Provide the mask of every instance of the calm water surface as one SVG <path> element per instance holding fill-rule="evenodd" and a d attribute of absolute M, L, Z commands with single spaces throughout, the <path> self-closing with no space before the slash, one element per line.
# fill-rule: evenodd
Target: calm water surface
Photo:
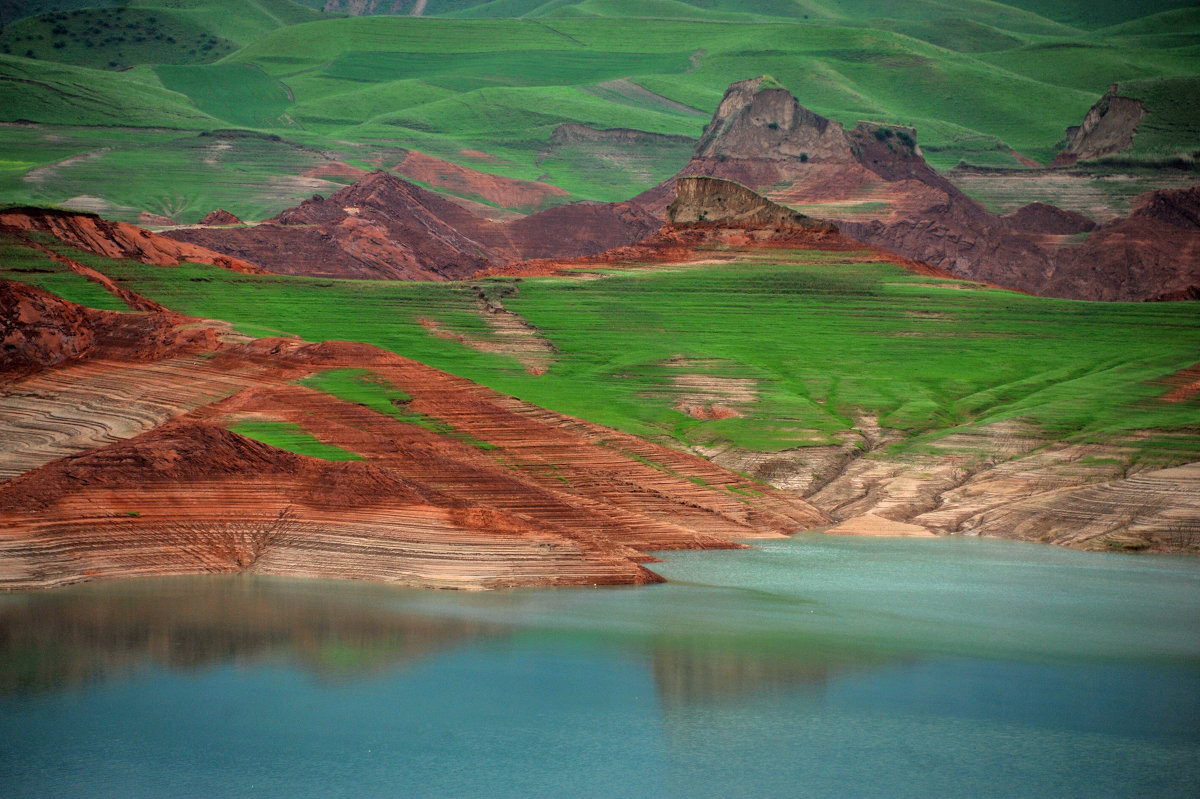
<path fill-rule="evenodd" d="M 1184 558 L 1096 555 L 1007 542 L 971 540 L 859 540 L 804 536 L 742 552 L 668 553 L 658 569 L 672 584 L 634 589 L 513 591 L 479 594 L 398 590 L 383 586 L 245 577 L 183 578 L 86 585 L 60 591 L 0 596 L 0 795 L 11 797 L 433 796 L 1200 797 L 1200 560 Z"/>

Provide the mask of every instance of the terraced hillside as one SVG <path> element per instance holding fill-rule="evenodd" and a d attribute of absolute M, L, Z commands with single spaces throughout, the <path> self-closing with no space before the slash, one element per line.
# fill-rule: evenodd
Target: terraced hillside
<path fill-rule="evenodd" d="M 244 219 L 265 219 L 317 192 L 328 196 L 360 170 L 391 167 L 449 194 L 524 213 L 571 199 L 622 201 L 676 173 L 729 83 L 764 73 L 773 75 L 815 111 L 850 128 L 860 120 L 917 128 L 930 164 L 943 171 L 959 164 L 1016 169 L 1054 159 L 1066 128 L 1077 123 L 1111 83 L 1118 82 L 1152 110 L 1128 157 L 1136 164 L 1174 162 L 1194 171 L 1194 85 L 1200 70 L 1193 43 L 1200 17 L 1167 1 L 1131 10 L 1030 3 L 894 4 L 846 0 L 809 4 L 562 2 L 427 3 L 417 18 L 411 5 L 350 3 L 345 11 L 398 10 L 400 15 L 346 17 L 305 8 L 287 0 L 172 2 L 141 0 L 127 7 L 80 11 L 71 3 L 4 28 L 0 69 L 0 134 L 6 153 L 0 174 L 0 199 L 94 210 L 128 221 L 153 213 L 159 223 L 192 223 L 219 206 Z M 463 168 L 549 187 L 550 200 L 494 192 Z M 133 25 L 119 54 L 90 30 Z M 414 152 L 449 164 L 433 170 L 412 160 Z M 195 33 L 197 48 L 176 46 Z M 231 129 L 254 130 L 258 136 L 229 135 Z M 613 130 L 627 134 L 614 147 Z"/>

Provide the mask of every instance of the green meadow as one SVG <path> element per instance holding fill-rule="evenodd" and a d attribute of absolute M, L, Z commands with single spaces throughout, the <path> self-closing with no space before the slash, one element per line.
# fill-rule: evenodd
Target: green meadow
<path fill-rule="evenodd" d="M 245 420 L 228 425 L 231 431 L 277 448 L 330 461 L 365 460 L 362 456 L 339 447 L 322 442 L 298 425 L 286 422 L 263 420 Z"/>
<path fill-rule="evenodd" d="M 124 302 L 99 285 L 90 281 L 44 253 L 7 234 L 0 234 L 0 278 L 30 285 L 78 304 L 102 310 L 123 311 L 131 310 Z"/>
<path fill-rule="evenodd" d="M 1197 400 L 1166 404 L 1155 399 L 1170 390 L 1162 380 L 1195 363 L 1200 346 L 1200 320 L 1193 303 L 1123 304 L 1043 299 L 975 285 L 916 276 L 895 266 L 861 262 L 853 253 L 777 252 L 720 265 L 612 270 L 598 275 L 435 283 L 376 282 L 245 275 L 196 264 L 167 269 L 64 250 L 135 291 L 186 314 L 229 321 L 245 333 L 366 342 L 466 377 L 544 407 L 679 446 L 735 446 L 764 451 L 833 443 L 867 416 L 906 435 L 905 447 L 923 447 L 950 432 L 1012 419 L 1032 424 L 1055 440 L 1134 441 L 1152 429 L 1165 434 L 1139 443 L 1148 458 L 1166 461 L 1200 453 Z M 478 289 L 504 296 L 504 305 L 537 327 L 558 351 L 546 375 L 533 376 L 510 356 L 478 350 L 430 331 L 429 322 L 473 340 L 496 338 L 475 303 Z M 416 425 L 434 424 L 405 408 L 408 397 L 371 372 L 336 370 L 309 377 L 305 384 Z M 734 380 L 750 394 L 733 402 L 741 416 L 699 420 L 678 409 L 680 376 Z"/>
<path fill-rule="evenodd" d="M 1196 81 L 1200 79 L 1200 13 L 1189 2 L 1053 3 L 1038 0 L 887 3 L 881 0 L 634 2 L 623 0 L 452 0 L 429 4 L 425 16 L 347 16 L 284 0 L 150 0 L 86 9 L 65 0 L 35 4 L 0 31 L 0 124 L 0 146 L 0 200 L 84 207 L 131 220 L 142 210 L 190 224 L 218 205 L 250 219 L 267 217 L 332 184 L 302 177 L 318 161 L 331 158 L 362 167 L 390 163 L 393 152 L 410 147 L 498 175 L 554 182 L 577 199 L 622 200 L 673 175 L 688 157 L 688 148 L 650 139 L 619 154 L 592 146 L 554 147 L 550 137 L 566 122 L 696 139 L 731 81 L 770 73 L 805 105 L 848 126 L 862 119 L 916 127 L 925 156 L 938 170 L 965 164 L 1021 168 L 1012 151 L 1048 163 L 1065 133 L 1114 81 L 1146 103 L 1151 112 L 1128 160 L 1195 168 Z M 213 160 L 186 145 L 199 132 L 233 128 L 278 136 L 276 153 L 235 147 Z"/>

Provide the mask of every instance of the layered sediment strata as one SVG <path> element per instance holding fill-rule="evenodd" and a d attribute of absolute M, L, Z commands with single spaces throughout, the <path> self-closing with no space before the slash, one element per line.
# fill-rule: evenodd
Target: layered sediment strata
<path fill-rule="evenodd" d="M 737 547 L 735 540 L 784 535 L 825 522 L 825 516 L 802 500 L 757 486 L 702 459 L 532 406 L 368 345 L 341 343 L 310 344 L 282 339 L 233 343 L 209 336 L 205 352 L 130 350 L 110 346 L 104 359 L 70 351 L 73 361 L 0 376 L 6 404 L 4 445 L 0 451 L 0 565 L 0 584 L 9 589 L 43 587 L 96 578 L 235 571 L 302 576 L 365 579 L 428 587 L 487 588 L 522 585 L 640 584 L 660 579 L 643 566 L 653 549 Z M 292 381 L 328 369 L 360 369 L 409 398 L 393 414 L 350 402 Z M 245 419 L 287 422 L 364 460 L 336 463 L 277 449 L 227 430 Z M 64 304 L 57 318 L 64 326 L 88 310 Z"/>
<path fill-rule="evenodd" d="M 838 522 L 829 532 L 849 534 L 993 536 L 1084 549 L 1200 552 L 1200 535 L 1197 531 L 1200 463 L 1156 470 L 1140 465 L 1136 439 L 1120 443 L 1069 443 L 1047 439 L 1036 430 L 1014 421 L 954 432 L 922 451 L 888 455 L 889 446 L 901 440 L 896 432 L 859 425 L 867 436 L 839 447 L 814 448 L 769 454 L 726 451 L 714 458 L 722 464 L 802 495 Z"/>
<path fill-rule="evenodd" d="M 5 587 L 43 587 L 91 578 L 239 571 L 311 577 L 365 579 L 434 587 L 494 587 L 519 584 L 599 584 L 651 582 L 657 579 L 614 547 L 589 546 L 500 511 L 461 507 L 372 463 L 331 463 L 274 449 L 209 424 L 176 423 L 136 439 L 57 463 L 0 487 L 0 514 L 9 533 L 0 538 L 0 571 Z"/>
<path fill-rule="evenodd" d="M 1066 544 L 1077 548 L 1176 551 L 1200 551 L 1200 462 L 1173 468 L 1139 473 L 1130 477 L 1092 485 L 1046 492 L 989 510 L 960 522 L 961 529 L 975 535 L 998 535 L 1025 540 Z"/>
<path fill-rule="evenodd" d="M 255 273 L 263 271 L 251 263 L 210 249 L 157 234 L 127 223 L 105 220 L 94 214 L 39 208 L 17 208 L 0 209 L 0 230 L 47 233 L 74 247 L 109 258 L 126 258 L 160 266 L 175 266 L 186 262 L 212 265 L 238 272 Z"/>

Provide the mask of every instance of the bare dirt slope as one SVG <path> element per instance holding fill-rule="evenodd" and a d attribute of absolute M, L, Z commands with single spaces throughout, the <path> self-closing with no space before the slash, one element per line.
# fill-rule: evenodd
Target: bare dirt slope
<path fill-rule="evenodd" d="M 235 271 L 250 273 L 263 271 L 250 263 L 203 247 L 169 238 L 127 223 L 105 220 L 94 214 L 39 208 L 9 208 L 0 210 L 0 230 L 47 233 L 72 246 L 99 255 L 111 258 L 127 258 L 161 266 L 174 266 L 186 262 L 214 265 Z"/>
<path fill-rule="evenodd" d="M 0 373 L 6 410 L 0 460 L 0 584 L 8 588 L 40 587 L 103 577 L 251 570 L 263 573 L 378 580 L 412 585 L 463 588 L 644 583 L 659 579 L 643 566 L 651 549 L 735 547 L 738 539 L 785 535 L 827 520 L 815 507 L 781 492 L 765 491 L 708 461 L 537 408 L 371 346 L 341 343 L 309 345 L 293 340 L 224 341 L 216 329 L 181 328 L 164 314 L 98 314 L 30 289 L 3 284 L 22 298 L 15 329 L 45 331 L 16 368 Z M 325 369 L 359 369 L 408 398 L 390 415 L 293 382 Z M 248 421 L 287 422 L 361 460 L 334 462 L 284 451 L 230 432 L 229 426 Z M 110 316 L 126 316 L 153 331 L 172 329 L 180 336 L 111 337 L 102 323 Z"/>
<path fill-rule="evenodd" d="M 453 201 L 379 169 L 327 198 L 314 197 L 262 224 L 247 228 L 191 227 L 172 231 L 167 235 L 254 262 L 273 272 L 326 277 L 438 280 L 461 279 L 483 269 L 517 259 L 555 255 L 566 257 L 586 256 L 635 241 L 656 228 L 659 222 L 642 209 L 627 204 L 579 203 L 555 207 L 529 216 L 501 221 L 486 218 Z"/>

